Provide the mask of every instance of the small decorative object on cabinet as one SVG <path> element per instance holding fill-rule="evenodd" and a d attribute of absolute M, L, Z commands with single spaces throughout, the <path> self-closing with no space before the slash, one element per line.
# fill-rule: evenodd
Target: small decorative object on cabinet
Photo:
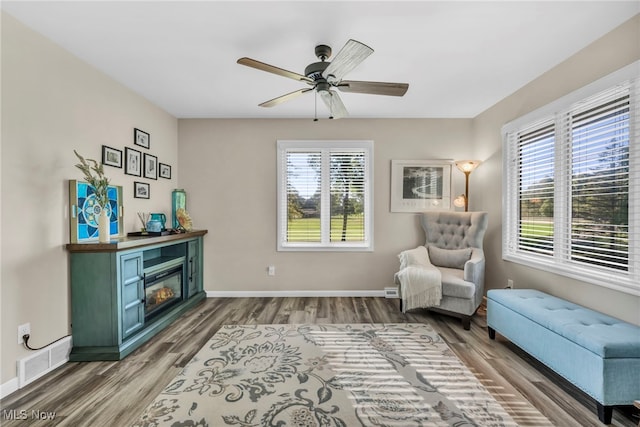
<path fill-rule="evenodd" d="M 93 159 L 86 159 L 74 150 L 74 153 L 81 163 L 74 165 L 83 172 L 84 177 L 91 186 L 93 190 L 93 213 L 99 217 L 98 222 L 98 238 L 101 243 L 109 242 L 110 238 L 108 223 L 108 218 L 105 211 L 109 206 L 108 194 L 109 180 L 104 174 L 104 169 L 102 164 Z"/>
<path fill-rule="evenodd" d="M 174 189 L 172 192 L 172 229 L 178 229 L 180 226 L 176 213 L 178 211 L 176 210 L 181 208 L 186 210 L 186 193 L 184 189 Z"/>
<path fill-rule="evenodd" d="M 202 263 L 203 239 L 208 230 L 199 230 L 188 233 L 148 237 L 123 237 L 108 245 L 69 244 L 67 248 L 70 254 L 71 301 L 73 348 L 69 357 L 73 361 L 120 360 L 146 342 L 205 297 L 202 280 L 203 262 Z"/>
<path fill-rule="evenodd" d="M 185 209 L 179 208 L 176 213 L 177 218 L 180 225 L 179 225 L 178 229 L 182 231 L 187 231 L 187 232 L 192 230 L 192 221 L 189 215 L 186 211 Z"/>
<path fill-rule="evenodd" d="M 116 238 L 120 236 L 122 231 L 121 226 L 123 219 L 122 198 L 122 187 L 110 185 L 107 192 L 108 202 L 106 209 L 101 209 L 98 205 L 93 187 L 88 182 L 73 180 L 69 180 L 69 201 L 70 211 L 69 215 L 70 233 L 70 243 L 76 243 L 94 240 L 98 239 L 99 219 L 101 212 L 104 211 L 108 218 L 108 234 L 109 238 Z"/>

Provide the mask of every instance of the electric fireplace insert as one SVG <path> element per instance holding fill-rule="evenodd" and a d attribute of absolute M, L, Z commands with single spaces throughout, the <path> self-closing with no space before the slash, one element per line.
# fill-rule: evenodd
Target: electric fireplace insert
<path fill-rule="evenodd" d="M 159 258 L 144 269 L 145 300 L 145 321 L 168 309 L 183 300 L 184 296 L 183 287 L 183 273 L 185 257 L 180 257 L 168 259 Z"/>

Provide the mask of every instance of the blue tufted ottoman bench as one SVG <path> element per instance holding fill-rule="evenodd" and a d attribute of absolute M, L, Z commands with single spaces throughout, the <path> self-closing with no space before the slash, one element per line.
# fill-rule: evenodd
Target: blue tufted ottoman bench
<path fill-rule="evenodd" d="M 487 291 L 487 321 L 489 337 L 494 340 L 496 331 L 582 390 L 597 401 L 598 415 L 601 422 L 610 425 L 614 405 L 632 405 L 634 401 L 640 398 L 640 327 L 622 321 L 536 290 L 524 289 L 496 289 Z"/>

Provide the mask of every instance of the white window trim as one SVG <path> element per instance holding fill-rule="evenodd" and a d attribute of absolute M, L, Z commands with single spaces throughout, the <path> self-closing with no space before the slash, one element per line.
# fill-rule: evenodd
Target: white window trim
<path fill-rule="evenodd" d="M 517 240 L 518 207 L 516 197 L 512 197 L 518 185 L 517 180 L 512 174 L 515 168 L 510 167 L 509 162 L 515 158 L 517 147 L 509 144 L 508 134 L 516 131 L 527 125 L 554 117 L 557 112 L 565 110 L 575 103 L 629 80 L 637 79 L 640 74 L 640 60 L 629 65 L 563 97 L 504 125 L 502 129 L 503 143 L 503 166 L 502 227 L 503 238 L 502 245 L 502 259 L 558 274 L 567 277 L 640 297 L 640 255 L 638 250 L 640 235 L 640 197 L 637 192 L 629 191 L 629 271 L 616 273 L 591 268 L 560 260 L 517 250 L 513 243 Z M 629 154 L 631 159 L 640 158 L 640 129 L 636 128 L 632 120 L 630 124 L 630 135 Z M 630 187 L 637 189 L 640 185 L 640 168 L 631 167 L 629 177 Z M 636 81 L 636 91 L 631 93 L 631 106 L 630 117 L 638 117 L 640 111 L 636 110 L 634 99 L 639 96 Z M 556 158 L 556 167 L 564 160 Z M 563 190 L 556 188 L 556 197 Z M 561 203 L 554 208 L 563 209 Z M 560 235 L 561 229 L 555 235 Z"/>
<path fill-rule="evenodd" d="M 373 214 L 374 205 L 373 200 L 373 186 L 374 145 L 372 140 L 277 140 L 277 251 L 297 251 L 370 252 L 374 251 Z M 286 182 L 282 168 L 286 151 L 293 149 L 309 150 L 314 149 L 322 150 L 339 149 L 356 149 L 366 151 L 367 155 L 365 167 L 365 212 L 364 232 L 365 242 L 330 242 L 326 243 L 304 242 L 285 242 L 284 237 L 286 233 L 286 215 L 282 215 L 280 210 L 286 205 L 282 198 L 286 198 Z M 322 230 L 328 232 L 329 226 L 327 217 L 323 216 Z M 328 188 L 322 188 L 322 194 L 323 200 L 328 193 Z M 322 166 L 328 168 L 328 164 Z M 329 184 L 323 182 L 323 186 Z"/>

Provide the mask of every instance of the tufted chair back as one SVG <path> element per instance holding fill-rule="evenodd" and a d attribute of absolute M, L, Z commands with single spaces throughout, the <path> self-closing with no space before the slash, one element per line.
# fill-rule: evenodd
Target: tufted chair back
<path fill-rule="evenodd" d="M 482 248 L 483 240 L 488 224 L 488 214 L 485 212 L 453 212 L 449 211 L 437 212 L 424 212 L 421 217 L 421 224 L 426 236 L 425 246 L 434 246 L 444 249 Z"/>

